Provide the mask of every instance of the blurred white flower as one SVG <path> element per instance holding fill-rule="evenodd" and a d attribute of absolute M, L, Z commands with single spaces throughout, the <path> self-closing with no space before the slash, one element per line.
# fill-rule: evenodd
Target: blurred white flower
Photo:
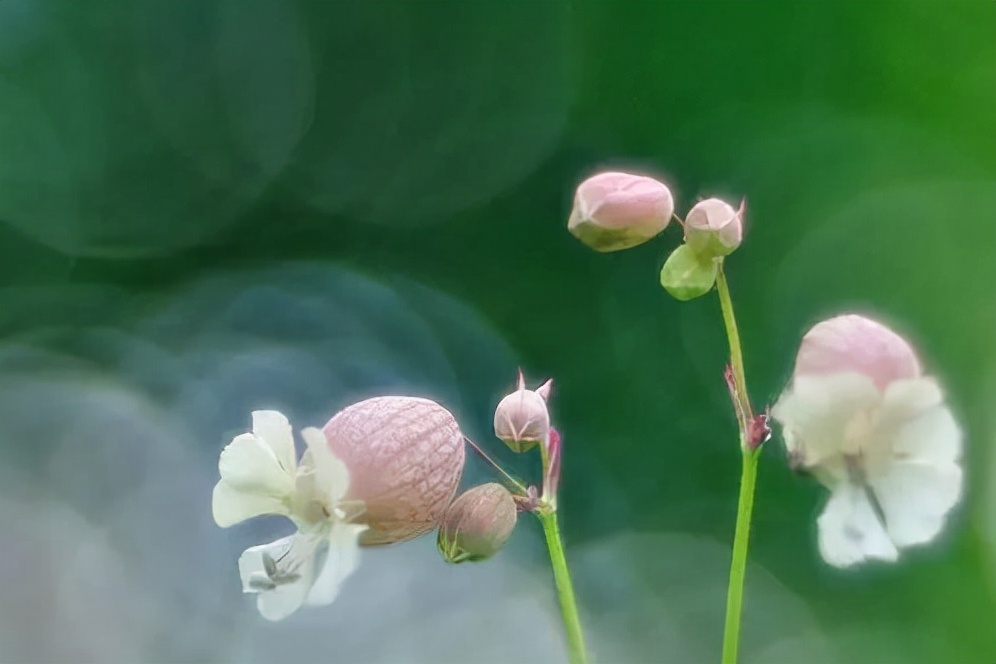
<path fill-rule="evenodd" d="M 301 435 L 307 445 L 301 461 L 297 463 L 291 427 L 285 416 L 275 411 L 254 411 L 252 433 L 238 435 L 221 453 L 219 464 L 221 479 L 214 488 L 212 509 L 215 521 L 220 527 L 227 527 L 256 516 L 274 514 L 288 516 L 298 528 L 297 533 L 268 544 L 247 549 L 238 560 L 244 592 L 258 594 L 257 607 L 264 618 L 276 621 L 287 617 L 303 604 L 324 605 L 334 601 L 341 584 L 357 567 L 359 560 L 358 537 L 368 526 L 350 522 L 362 514 L 363 502 L 344 499 L 349 487 L 349 473 L 344 463 L 334 456 L 322 432 L 314 428 L 302 429 Z"/>
<path fill-rule="evenodd" d="M 923 376 L 919 363 L 909 343 L 884 326 L 861 316 L 847 315 L 821 322 L 805 335 L 796 362 L 792 383 L 772 409 L 772 417 L 781 423 L 791 465 L 810 470 L 832 493 L 818 521 L 820 555 L 829 563 L 842 568 L 870 559 L 896 561 L 899 549 L 932 541 L 941 531 L 947 513 L 959 501 L 962 484 L 961 454 L 962 434 L 944 400 L 941 389 L 932 378 Z"/>

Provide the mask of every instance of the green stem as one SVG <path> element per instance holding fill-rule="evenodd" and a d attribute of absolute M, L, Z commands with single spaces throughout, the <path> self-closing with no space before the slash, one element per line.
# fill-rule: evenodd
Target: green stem
<path fill-rule="evenodd" d="M 748 427 L 753 416 L 747 390 L 740 338 L 733 309 L 732 300 L 722 264 L 720 263 L 716 283 L 730 349 L 730 363 L 732 367 L 735 390 L 733 397 L 738 415 L 740 444 L 742 456 L 742 467 L 736 523 L 729 580 L 721 664 L 736 664 L 737 660 L 749 539 L 759 456 L 759 449 L 749 449 Z"/>
<path fill-rule="evenodd" d="M 742 450 L 742 468 L 737 515 L 729 579 L 722 656 L 722 664 L 736 664 L 737 660 L 743 598 L 743 593 L 749 544 L 749 538 L 759 455 L 759 450 Z"/>
<path fill-rule="evenodd" d="M 742 403 L 747 402 L 747 390 L 741 344 L 729 289 L 722 264 L 720 264 L 717 275 L 716 285 L 719 296 L 725 328 L 730 348 L 730 361 L 733 368 L 734 378 Z M 744 412 L 749 413 L 749 403 Z M 741 431 L 741 435 L 747 433 Z"/>
<path fill-rule="evenodd" d="M 587 658 L 584 639 L 571 579 L 565 556 L 557 518 L 557 510 L 545 510 L 535 512 L 542 525 L 550 555 L 559 602 L 568 644 L 569 660 L 571 664 L 586 664 Z"/>

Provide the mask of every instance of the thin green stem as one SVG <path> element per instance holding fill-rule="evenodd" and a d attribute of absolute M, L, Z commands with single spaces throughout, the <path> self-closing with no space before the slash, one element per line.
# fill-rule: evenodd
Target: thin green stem
<path fill-rule="evenodd" d="M 747 390 L 741 343 L 733 308 L 732 300 L 722 264 L 720 262 L 716 284 L 729 345 L 734 387 L 733 392 L 734 405 L 738 418 L 742 465 L 737 514 L 729 579 L 722 656 L 722 664 L 736 664 L 737 660 L 750 532 L 758 464 L 760 453 L 759 448 L 752 448 L 748 430 L 753 414 Z"/>
<path fill-rule="evenodd" d="M 541 510 L 536 512 L 543 528 L 551 560 L 560 607 L 568 644 L 569 660 L 571 664 L 586 664 L 587 656 L 584 639 L 571 579 L 565 556 L 557 518 L 557 510 Z"/>
<path fill-rule="evenodd" d="M 737 659 L 743 599 L 743 593 L 749 544 L 749 538 L 759 455 L 759 449 L 752 450 L 744 449 L 742 453 L 742 468 L 737 515 L 729 580 L 722 655 L 722 664 L 736 664 Z"/>
<path fill-rule="evenodd" d="M 732 300 L 722 264 L 720 264 L 717 275 L 716 284 L 721 306 L 723 318 L 730 349 L 730 362 L 733 368 L 735 383 L 742 403 L 748 399 L 741 343 L 733 308 Z M 744 412 L 749 413 L 749 406 Z M 742 431 L 741 435 L 747 433 Z"/>

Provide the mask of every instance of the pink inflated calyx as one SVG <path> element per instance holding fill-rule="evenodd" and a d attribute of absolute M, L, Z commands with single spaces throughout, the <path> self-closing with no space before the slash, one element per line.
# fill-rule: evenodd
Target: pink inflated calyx
<path fill-rule="evenodd" d="M 521 369 L 518 373 L 517 387 L 515 391 L 505 396 L 496 407 L 494 418 L 494 434 L 513 450 L 520 453 L 546 441 L 550 426 L 550 418 L 546 402 L 552 386 L 552 380 L 547 381 L 535 390 L 527 390 Z"/>
<path fill-rule="evenodd" d="M 352 405 L 339 412 L 325 425 L 323 432 L 334 454 L 345 463 L 351 476 L 347 499 L 363 501 L 363 514 L 353 521 L 369 525 L 359 541 L 365 545 L 388 544 L 414 538 L 437 527 L 456 492 L 463 469 L 465 456 L 464 437 L 453 415 L 439 404 L 427 399 L 411 397 L 387 396 L 369 399 Z"/>
<path fill-rule="evenodd" d="M 665 184 L 647 176 L 614 171 L 597 174 L 583 181 L 576 190 L 573 207 L 568 223 L 568 230 L 589 247 L 601 252 L 617 251 L 639 245 L 656 236 L 667 226 L 673 214 L 674 206 L 672 194 Z"/>
<path fill-rule="evenodd" d="M 859 373 L 871 379 L 881 391 L 894 380 L 918 378 L 922 375 L 921 365 L 911 345 L 903 338 L 882 324 L 861 315 L 849 314 L 835 317 L 819 323 L 809 330 L 803 338 L 796 360 L 794 376 L 819 375 L 846 372 Z"/>

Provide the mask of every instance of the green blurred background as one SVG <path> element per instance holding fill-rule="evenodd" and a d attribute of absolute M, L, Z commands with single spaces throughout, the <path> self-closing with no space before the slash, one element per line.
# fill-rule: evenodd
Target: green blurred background
<path fill-rule="evenodd" d="M 0 559 L 0 661 L 564 662 L 548 568 L 535 522 L 524 517 L 507 551 L 484 565 L 449 568 L 437 559 L 431 538 L 370 553 L 335 605 L 266 625 L 239 590 L 234 560 L 242 549 L 286 528 L 280 521 L 217 530 L 208 513 L 219 450 L 259 407 L 283 409 L 297 425 L 320 424 L 342 406 L 368 395 L 398 392 L 434 397 L 456 412 L 465 430 L 520 475 L 537 471 L 489 438 L 491 411 L 522 365 L 531 381 L 555 377 L 554 417 L 564 436 L 563 520 L 592 648 L 599 662 L 717 662 L 739 467 L 733 419 L 721 377 L 725 344 L 715 297 L 678 304 L 659 288 L 656 276 L 680 229 L 632 251 L 597 256 L 564 230 L 574 185 L 599 168 L 637 169 L 667 180 L 682 215 L 699 196 L 748 197 L 748 238 L 728 263 L 754 401 L 771 402 L 787 381 L 796 345 L 809 324 L 843 311 L 859 311 L 886 320 L 915 341 L 931 371 L 941 378 L 967 433 L 967 496 L 934 546 L 905 552 L 900 563 L 840 571 L 821 563 L 814 525 L 826 491 L 787 470 L 777 433 L 762 461 L 746 601 L 744 663 L 991 664 L 996 661 L 996 87 L 996 3 L 958 1 L 779 2 L 163 0 L 0 0 Z M 467 482 L 489 477 L 483 464 L 470 462 Z"/>

